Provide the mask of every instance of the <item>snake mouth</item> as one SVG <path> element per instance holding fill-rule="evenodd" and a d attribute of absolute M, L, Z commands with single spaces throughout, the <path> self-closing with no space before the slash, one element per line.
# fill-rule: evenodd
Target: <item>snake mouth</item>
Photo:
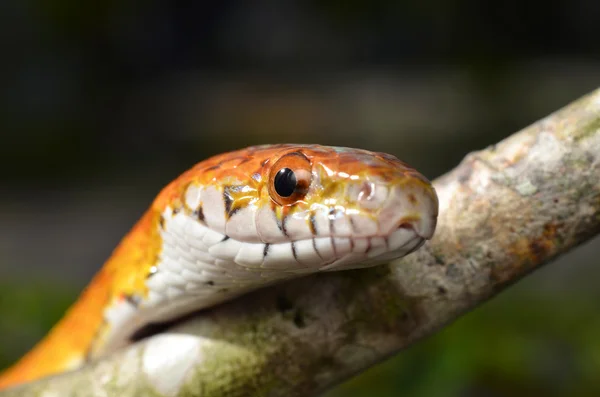
<path fill-rule="evenodd" d="M 386 263 L 410 254 L 422 246 L 427 239 L 419 234 L 411 224 L 406 223 L 402 223 L 391 233 L 385 236 L 362 237 L 353 239 L 352 249 L 348 252 L 320 268 L 319 271 L 334 271 L 351 269 L 364 268 Z"/>

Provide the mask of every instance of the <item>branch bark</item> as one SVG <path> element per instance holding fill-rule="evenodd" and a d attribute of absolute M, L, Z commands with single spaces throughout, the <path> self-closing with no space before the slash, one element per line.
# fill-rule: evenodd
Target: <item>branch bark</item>
<path fill-rule="evenodd" d="M 42 380 L 0 393 L 2 397 L 27 395 L 60 396 L 304 396 L 313 395 L 384 359 L 437 330 L 504 289 L 520 278 L 600 232 L 600 89 L 486 150 L 469 154 L 458 167 L 434 181 L 440 200 L 440 217 L 436 237 L 415 254 L 382 267 L 312 276 L 262 290 L 232 302 L 198 314 L 168 331 L 134 345 L 127 350 L 77 371 Z"/>

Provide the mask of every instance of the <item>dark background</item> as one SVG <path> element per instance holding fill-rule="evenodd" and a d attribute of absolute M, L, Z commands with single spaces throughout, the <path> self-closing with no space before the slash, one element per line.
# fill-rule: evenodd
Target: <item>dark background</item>
<path fill-rule="evenodd" d="M 433 178 L 456 165 L 465 154 L 499 140 L 595 88 L 600 84 L 600 2 L 576 0 L 482 2 L 473 0 L 356 1 L 129 1 L 5 0 L 0 3 L 0 275 L 0 368 L 18 357 L 49 329 L 162 187 L 182 171 L 211 154 L 259 143 L 306 142 L 360 147 L 393 153 Z M 328 396 L 600 396 L 600 325 L 597 258 L 600 252 L 598 239 L 535 274 L 438 334 L 327 394 Z"/>

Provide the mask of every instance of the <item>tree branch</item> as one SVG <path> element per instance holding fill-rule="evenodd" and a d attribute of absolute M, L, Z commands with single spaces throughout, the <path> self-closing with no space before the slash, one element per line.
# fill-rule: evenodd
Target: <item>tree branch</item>
<path fill-rule="evenodd" d="M 435 238 L 415 254 L 386 266 L 371 269 L 316 275 L 262 290 L 211 310 L 201 312 L 167 332 L 136 344 L 125 351 L 75 372 L 38 381 L 3 393 L 3 397 L 20 395 L 93 396 L 302 396 L 313 395 L 376 363 L 437 330 L 504 289 L 524 275 L 600 232 L 600 89 L 486 150 L 469 154 L 458 167 L 435 181 L 440 200 L 439 226 Z"/>

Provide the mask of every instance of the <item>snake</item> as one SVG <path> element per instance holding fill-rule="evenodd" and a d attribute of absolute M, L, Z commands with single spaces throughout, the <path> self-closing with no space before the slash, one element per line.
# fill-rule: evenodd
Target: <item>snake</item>
<path fill-rule="evenodd" d="M 137 332 L 152 324 L 165 323 L 219 304 L 268 285 L 314 273 L 363 268 L 385 264 L 415 251 L 434 235 L 438 212 L 438 198 L 430 181 L 416 170 L 390 154 L 350 148 L 299 144 L 278 144 L 254 146 L 217 155 L 200 162 L 179 176 L 161 190 L 145 213 L 121 241 L 75 302 L 45 337 L 18 361 L 0 374 L 0 390 L 62 372 L 71 371 L 131 344 Z"/>

